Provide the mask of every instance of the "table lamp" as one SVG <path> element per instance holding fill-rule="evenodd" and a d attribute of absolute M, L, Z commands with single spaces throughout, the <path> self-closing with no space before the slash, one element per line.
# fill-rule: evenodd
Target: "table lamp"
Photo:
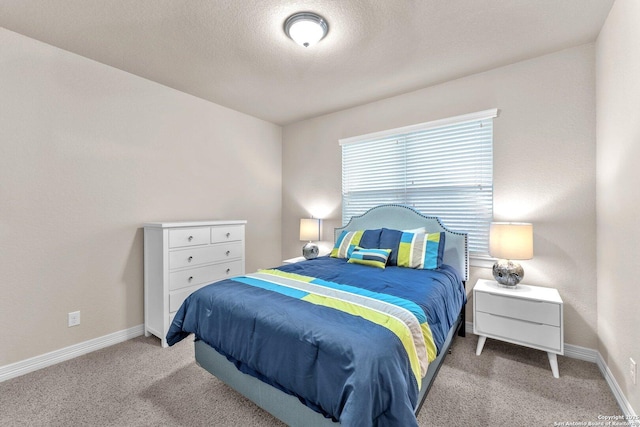
<path fill-rule="evenodd" d="M 533 239 L 532 224 L 527 223 L 492 222 L 490 228 L 490 245 L 489 252 L 492 257 L 499 258 L 493 266 L 493 276 L 500 286 L 511 288 L 515 288 L 524 276 L 524 271 L 521 265 L 511 260 L 525 260 L 533 258 Z"/>
<path fill-rule="evenodd" d="M 300 220 L 300 240 L 309 242 L 303 246 L 302 252 L 305 259 L 312 259 L 317 257 L 319 252 L 318 246 L 311 241 L 316 241 L 320 240 L 320 233 L 321 223 L 320 219 L 312 218 L 308 219 L 304 218 Z"/>

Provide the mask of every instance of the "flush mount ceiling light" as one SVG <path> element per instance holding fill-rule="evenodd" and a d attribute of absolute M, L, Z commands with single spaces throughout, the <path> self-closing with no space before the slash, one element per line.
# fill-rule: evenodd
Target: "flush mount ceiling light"
<path fill-rule="evenodd" d="M 288 17 L 284 24 L 284 31 L 290 38 L 300 45 L 307 47 L 313 45 L 325 37 L 328 31 L 328 24 L 324 18 L 312 12 L 299 12 Z"/>

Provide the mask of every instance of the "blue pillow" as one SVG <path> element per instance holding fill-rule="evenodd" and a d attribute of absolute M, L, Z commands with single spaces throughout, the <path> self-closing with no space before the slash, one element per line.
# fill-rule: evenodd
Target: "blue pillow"
<path fill-rule="evenodd" d="M 397 265 L 398 250 L 400 242 L 402 235 L 402 231 L 384 228 L 383 228 L 380 236 L 379 247 L 384 248 L 391 248 L 392 251 L 388 260 L 388 265 L 393 266 Z"/>
<path fill-rule="evenodd" d="M 380 243 L 380 237 L 382 229 L 375 229 L 371 230 L 365 230 L 360 241 L 359 246 L 363 248 L 369 248 L 373 249 L 380 248 L 379 241 Z"/>

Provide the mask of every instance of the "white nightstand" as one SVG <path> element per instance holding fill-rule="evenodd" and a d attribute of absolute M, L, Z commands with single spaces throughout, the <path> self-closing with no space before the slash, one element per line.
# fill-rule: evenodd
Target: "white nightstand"
<path fill-rule="evenodd" d="M 302 256 L 300 256 L 298 257 L 291 258 L 289 259 L 283 260 L 283 264 L 291 264 L 307 260 Z"/>
<path fill-rule="evenodd" d="M 476 354 L 480 355 L 488 337 L 536 349 L 542 350 L 547 352 L 554 378 L 559 378 L 557 359 L 557 354 L 564 355 L 563 318 L 563 301 L 556 289 L 519 284 L 515 289 L 500 287 L 495 281 L 479 279 L 473 290 L 474 334 L 479 335 Z"/>

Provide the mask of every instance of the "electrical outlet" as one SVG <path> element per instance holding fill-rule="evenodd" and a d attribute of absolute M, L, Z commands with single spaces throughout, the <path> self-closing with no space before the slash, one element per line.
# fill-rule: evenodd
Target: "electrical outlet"
<path fill-rule="evenodd" d="M 630 374 L 633 384 L 636 384 L 637 382 L 637 365 L 635 361 L 631 358 L 630 359 Z"/>
<path fill-rule="evenodd" d="M 74 311 L 76 312 L 72 312 L 68 313 L 68 327 L 76 326 L 80 324 L 80 311 Z"/>

